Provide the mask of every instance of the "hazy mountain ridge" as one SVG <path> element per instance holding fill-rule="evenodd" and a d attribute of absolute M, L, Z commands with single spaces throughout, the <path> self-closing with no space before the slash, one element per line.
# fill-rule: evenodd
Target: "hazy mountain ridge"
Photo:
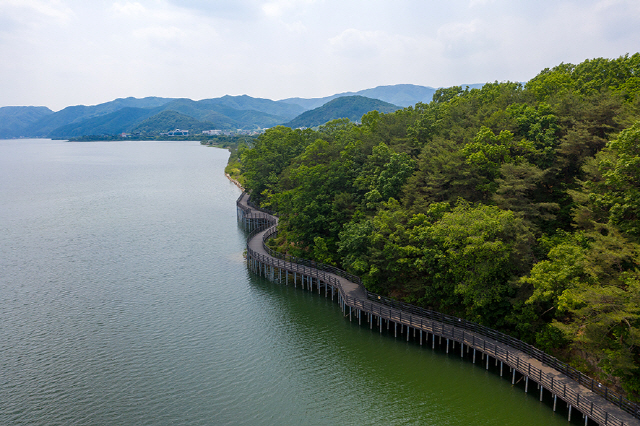
<path fill-rule="evenodd" d="M 205 121 L 201 121 L 192 117 L 173 110 L 165 110 L 146 119 L 141 122 L 134 127 L 128 129 L 128 131 L 146 133 L 157 133 L 159 128 L 161 128 L 169 130 L 178 128 L 188 130 L 191 132 L 199 132 L 210 129 L 214 126 L 213 123 Z"/>
<path fill-rule="evenodd" d="M 376 99 L 369 98 L 362 96 L 344 96 L 336 98 L 317 108 L 305 112 L 284 125 L 292 128 L 305 127 L 315 127 L 336 119 L 345 118 L 355 122 L 359 121 L 363 115 L 371 111 L 376 110 L 383 113 L 390 113 L 402 108 L 401 107 Z"/>
<path fill-rule="evenodd" d="M 29 127 L 32 123 L 41 119 L 46 116 L 55 113 L 47 107 L 37 106 L 12 106 L 10 107 L 0 107 L 0 137 L 18 137 L 22 135 L 27 127 Z"/>
<path fill-rule="evenodd" d="M 336 98 L 347 96 L 362 96 L 374 99 L 378 99 L 401 107 L 406 107 L 414 105 L 419 102 L 426 103 L 431 102 L 433 95 L 437 89 L 432 87 L 409 84 L 399 84 L 395 85 L 380 86 L 355 92 L 345 92 L 325 97 L 317 98 L 302 98 L 298 97 L 283 99 L 279 101 L 298 105 L 308 110 L 319 107 Z M 480 88 L 485 84 L 468 84 L 466 85 L 461 85 L 461 87 Z"/>
<path fill-rule="evenodd" d="M 79 137 L 89 134 L 115 134 L 128 131 L 133 124 L 145 119 L 156 113 L 157 109 L 150 109 L 129 107 L 125 107 L 111 113 L 87 119 L 80 122 L 72 123 L 57 128 L 48 134 L 47 136 L 54 138 Z"/>
<path fill-rule="evenodd" d="M 172 98 L 148 97 L 139 99 L 130 97 L 128 98 L 119 98 L 112 101 L 92 106 L 79 105 L 67 107 L 32 123 L 25 130 L 26 134 L 20 136 L 35 137 L 52 137 L 60 134 L 63 128 L 69 130 L 73 128 L 67 126 L 73 123 L 80 123 L 86 120 L 116 112 L 124 108 L 144 108 L 149 109 L 167 104 L 173 100 Z M 79 127 L 86 127 L 84 124 Z"/>
<path fill-rule="evenodd" d="M 387 103 L 396 109 L 412 105 L 418 102 L 430 102 L 436 88 L 406 84 L 382 86 L 357 92 L 347 92 L 326 97 L 313 99 L 293 98 L 276 101 L 244 95 L 215 98 L 196 101 L 185 98 L 148 97 L 144 98 L 119 98 L 109 102 L 91 106 L 80 105 L 70 106 L 56 112 L 44 107 L 0 107 L 0 138 L 31 137 L 43 137 L 64 138 L 88 135 L 110 135 L 126 132 L 144 131 L 150 133 L 165 132 L 174 128 L 174 123 L 184 123 L 184 129 L 193 132 L 203 129 L 219 129 L 223 130 L 267 128 L 286 123 L 292 126 L 301 127 L 315 126 L 336 118 L 347 117 L 357 122 L 364 113 L 374 109 L 390 112 L 389 106 L 376 105 L 367 110 L 364 105 L 354 109 L 359 115 L 344 110 L 344 105 L 333 105 L 298 119 L 304 113 L 320 107 L 338 98 L 358 96 Z M 161 114 L 167 111 L 172 111 L 185 117 L 178 119 L 175 114 Z M 328 111 L 336 107 L 342 111 Z M 470 87 L 481 87 L 481 85 L 470 85 Z M 325 118 L 325 122 L 317 122 Z"/>

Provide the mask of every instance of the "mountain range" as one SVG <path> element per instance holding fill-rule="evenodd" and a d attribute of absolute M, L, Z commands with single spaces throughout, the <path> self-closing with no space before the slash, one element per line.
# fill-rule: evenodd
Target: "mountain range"
<path fill-rule="evenodd" d="M 333 99 L 321 106 L 303 113 L 284 125 L 291 128 L 308 127 L 314 127 L 332 120 L 339 118 L 347 118 L 352 121 L 359 122 L 363 115 L 371 111 L 376 110 L 383 113 L 390 113 L 402 108 L 400 107 L 383 101 L 362 96 L 355 95 L 353 96 L 344 96 Z"/>
<path fill-rule="evenodd" d="M 182 98 L 145 97 L 140 99 L 129 97 L 91 106 L 70 106 L 55 112 L 46 107 L 0 107 L 0 138 L 45 137 L 62 139 L 90 135 L 111 135 L 127 132 L 155 135 L 177 128 L 199 133 L 203 130 L 216 129 L 225 130 L 248 129 L 261 129 L 283 124 L 293 127 L 314 127 L 337 118 L 347 118 L 357 122 L 364 113 L 375 109 L 382 112 L 389 112 L 421 102 L 429 103 L 436 88 L 406 84 L 382 86 L 357 92 L 345 92 L 322 98 L 289 98 L 276 101 L 246 96 L 226 96 L 198 101 Z M 474 84 L 468 87 L 482 87 Z M 331 102 L 341 98 L 340 102 Z"/>

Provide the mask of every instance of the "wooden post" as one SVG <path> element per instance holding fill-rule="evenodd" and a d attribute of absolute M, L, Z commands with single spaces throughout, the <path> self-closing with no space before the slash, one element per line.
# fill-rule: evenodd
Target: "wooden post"
<path fill-rule="evenodd" d="M 528 393 L 528 383 L 529 379 L 528 375 L 525 379 L 525 393 Z"/>
<path fill-rule="evenodd" d="M 512 385 L 515 385 L 515 379 L 516 369 L 514 368 L 511 370 L 513 371 L 512 380 Z"/>
<path fill-rule="evenodd" d="M 553 404 L 553 409 L 554 413 L 556 410 L 557 396 L 555 393 L 553 396 L 554 403 Z"/>

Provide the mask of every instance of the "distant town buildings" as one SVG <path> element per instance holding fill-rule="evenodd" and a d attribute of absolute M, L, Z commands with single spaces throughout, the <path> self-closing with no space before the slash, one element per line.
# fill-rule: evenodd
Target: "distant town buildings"
<path fill-rule="evenodd" d="M 223 135 L 223 131 L 221 130 L 204 130 L 206 131 L 202 131 L 202 133 L 207 135 L 212 136 Z"/>
<path fill-rule="evenodd" d="M 245 135 L 258 135 L 264 133 L 266 129 L 253 129 L 249 130 L 245 129 L 227 130 L 222 130 L 216 129 L 214 130 L 208 130 L 202 131 L 202 133 L 211 136 L 218 136 L 225 135 L 223 136 Z"/>
<path fill-rule="evenodd" d="M 164 133 L 161 133 L 161 135 L 172 136 L 188 136 L 189 134 L 189 130 L 185 130 L 175 129 L 175 130 Z"/>

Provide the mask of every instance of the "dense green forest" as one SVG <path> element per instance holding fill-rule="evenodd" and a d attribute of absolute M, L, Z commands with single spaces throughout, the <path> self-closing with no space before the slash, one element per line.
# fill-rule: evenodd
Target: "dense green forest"
<path fill-rule="evenodd" d="M 612 59 L 597 58 L 575 65 L 564 63 L 542 72 L 525 84 L 507 82 L 487 84 L 480 89 L 454 87 L 437 90 L 432 101 L 386 114 L 373 111 L 364 115 L 359 126 L 346 119 L 329 122 L 316 131 L 274 127 L 240 150 L 233 163 L 244 185 L 259 203 L 280 215 L 280 234 L 269 243 L 279 250 L 338 266 L 359 275 L 369 290 L 496 328 L 531 343 L 604 382 L 625 390 L 633 400 L 640 397 L 640 53 Z"/>

